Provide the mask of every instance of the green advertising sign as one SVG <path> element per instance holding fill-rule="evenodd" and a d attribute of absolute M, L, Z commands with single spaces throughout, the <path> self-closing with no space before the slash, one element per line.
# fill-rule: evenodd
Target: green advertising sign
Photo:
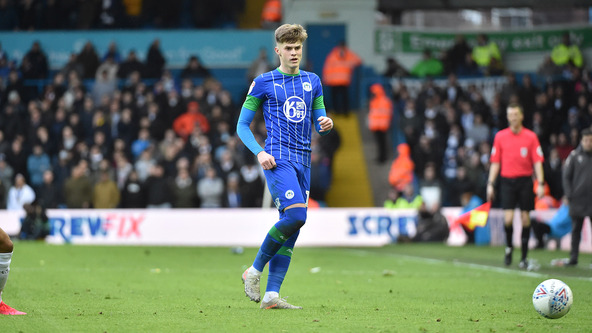
<path fill-rule="evenodd" d="M 547 30 L 532 30 L 497 32 L 486 32 L 490 40 L 496 42 L 501 51 L 505 53 L 529 52 L 538 51 L 549 51 L 561 41 L 564 32 L 569 31 L 572 43 L 579 45 L 581 49 L 592 48 L 592 27 L 582 27 L 578 28 Z M 412 53 L 418 53 L 427 48 L 433 50 L 445 50 L 451 47 L 454 43 L 455 33 L 445 32 L 440 33 L 436 32 L 414 31 L 394 29 L 390 27 L 379 27 L 375 32 L 375 45 L 374 49 L 377 54 L 385 54 L 397 52 Z M 475 45 L 476 36 L 480 33 L 471 32 L 463 34 L 470 45 Z"/>

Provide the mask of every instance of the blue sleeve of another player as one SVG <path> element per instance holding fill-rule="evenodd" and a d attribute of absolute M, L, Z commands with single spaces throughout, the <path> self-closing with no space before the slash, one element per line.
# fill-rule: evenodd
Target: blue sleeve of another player
<path fill-rule="evenodd" d="M 254 118 L 255 112 L 246 108 L 243 106 L 240 113 L 239 118 L 237 125 L 237 133 L 239 137 L 248 149 L 256 155 L 264 150 L 258 143 L 255 138 L 250 128 L 250 125 Z"/>
<path fill-rule="evenodd" d="M 322 116 L 326 116 L 326 110 L 324 109 L 314 109 L 313 112 L 313 118 L 315 126 L 316 131 L 322 136 L 323 136 L 327 135 L 330 131 L 331 130 L 328 131 L 320 132 L 321 129 L 319 123 L 318 118 Z"/>

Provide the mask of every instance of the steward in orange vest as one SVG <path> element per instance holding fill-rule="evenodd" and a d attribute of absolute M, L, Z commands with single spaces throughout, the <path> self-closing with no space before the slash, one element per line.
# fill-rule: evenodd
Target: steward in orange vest
<path fill-rule="evenodd" d="M 386 94 L 382 84 L 376 83 L 371 85 L 370 89 L 372 96 L 369 105 L 368 124 L 370 131 L 374 132 L 378 150 L 378 157 L 377 159 L 379 163 L 384 163 L 387 159 L 387 133 L 390 127 L 393 113 L 393 105 L 391 100 Z"/>
<path fill-rule="evenodd" d="M 331 92 L 333 104 L 332 106 L 336 113 L 345 114 L 349 113 L 348 87 L 350 86 L 354 69 L 358 66 L 362 64 L 361 58 L 347 47 L 343 40 L 340 44 L 333 48 L 326 58 L 323 69 L 323 83 L 331 88 Z"/>
<path fill-rule="evenodd" d="M 267 0 L 263 6 L 261 17 L 261 24 L 263 28 L 270 29 L 274 29 L 278 27 L 281 22 L 282 18 L 282 5 L 281 0 Z"/>

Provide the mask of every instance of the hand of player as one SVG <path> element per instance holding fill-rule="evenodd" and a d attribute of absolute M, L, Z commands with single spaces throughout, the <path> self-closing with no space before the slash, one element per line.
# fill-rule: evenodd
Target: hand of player
<path fill-rule="evenodd" d="M 257 156 L 257 158 L 260 164 L 264 170 L 269 170 L 275 168 L 277 165 L 273 156 L 264 151 L 261 151 Z"/>
<path fill-rule="evenodd" d="M 320 117 L 316 120 L 319 121 L 320 131 L 321 132 L 323 132 L 331 130 L 333 127 L 333 122 L 331 118 L 323 116 Z"/>

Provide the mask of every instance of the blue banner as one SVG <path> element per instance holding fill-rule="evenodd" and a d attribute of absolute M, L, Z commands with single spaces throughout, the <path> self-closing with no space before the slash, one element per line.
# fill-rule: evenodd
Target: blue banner
<path fill-rule="evenodd" d="M 273 51 L 274 37 L 272 32 L 259 30 L 246 31 L 234 30 L 154 31 L 81 31 L 23 32 L 0 32 L 0 41 L 3 50 L 7 52 L 10 59 L 19 62 L 28 51 L 34 41 L 39 41 L 48 58 L 50 69 L 59 69 L 67 62 L 72 52 L 78 53 L 87 41 L 91 41 L 95 48 L 99 57 L 102 58 L 111 42 L 115 42 L 123 60 L 130 50 L 134 49 L 140 61 L 144 61 L 149 47 L 156 38 L 160 40 L 161 50 L 166 59 L 168 68 L 181 68 L 185 66 L 189 57 L 196 54 L 205 66 L 215 68 L 246 67 L 257 57 L 260 49 L 264 48 L 268 50 L 270 59 L 274 59 L 275 55 Z"/>

